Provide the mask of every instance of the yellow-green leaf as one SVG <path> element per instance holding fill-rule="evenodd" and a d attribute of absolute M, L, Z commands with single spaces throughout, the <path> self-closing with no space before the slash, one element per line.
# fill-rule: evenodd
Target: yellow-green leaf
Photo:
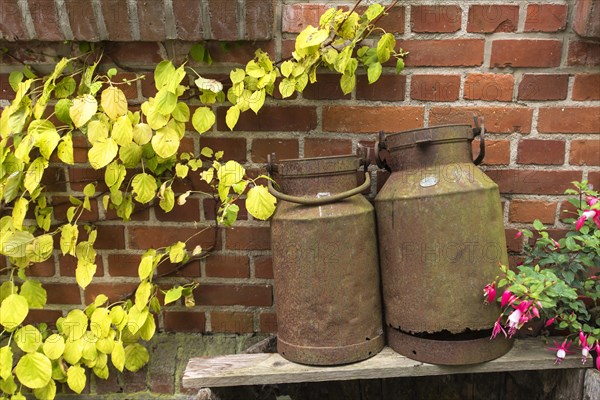
<path fill-rule="evenodd" d="M 267 188 L 263 186 L 255 186 L 248 191 L 246 201 L 246 206 L 249 213 L 254 217 L 261 220 L 266 220 L 272 215 L 275 210 L 275 205 L 277 201 L 275 197 L 269 193 Z"/>
<path fill-rule="evenodd" d="M 243 81 L 246 75 L 245 71 L 239 68 L 236 68 L 230 72 L 230 78 L 233 84 L 235 84 Z"/>
<path fill-rule="evenodd" d="M 13 220 L 13 225 L 15 229 L 22 229 L 22 225 L 28 209 L 29 202 L 23 197 L 21 197 L 15 201 L 13 208 L 12 216 Z"/>
<path fill-rule="evenodd" d="M 63 255 L 70 254 L 74 256 L 79 232 L 77 226 L 72 224 L 66 224 L 61 227 L 60 249 Z"/>
<path fill-rule="evenodd" d="M 351 93 L 356 85 L 356 76 L 354 75 L 343 74 L 340 81 L 340 85 L 342 90 L 344 94 L 348 94 Z"/>
<path fill-rule="evenodd" d="M 73 100 L 73 104 L 70 109 L 69 114 L 71 119 L 76 127 L 78 128 L 86 124 L 92 117 L 97 111 L 98 104 L 96 99 L 92 95 L 88 94 L 83 95 Z"/>
<path fill-rule="evenodd" d="M 85 370 L 81 367 L 77 365 L 72 365 L 67 371 L 67 383 L 70 389 L 79 394 L 82 392 L 85 387 L 86 383 L 86 379 Z"/>
<path fill-rule="evenodd" d="M 155 333 L 156 329 L 156 324 L 153 316 L 151 314 L 147 319 L 145 323 L 140 330 L 140 337 L 144 340 L 148 341 L 151 340 Z"/>
<path fill-rule="evenodd" d="M 20 290 L 20 294 L 26 298 L 30 309 L 39 309 L 43 308 L 46 304 L 47 299 L 47 295 L 46 291 L 42 286 L 41 282 L 28 279 L 22 285 Z M 50 245 L 52 245 L 52 240 L 50 240 Z"/>
<path fill-rule="evenodd" d="M 58 145 L 58 149 L 57 153 L 60 160 L 67 164 L 73 164 L 74 161 L 72 135 L 70 132 L 63 136 L 61 141 Z"/>
<path fill-rule="evenodd" d="M 240 108 L 235 105 L 230 107 L 227 111 L 226 116 L 226 123 L 230 130 L 233 130 L 239 119 L 240 113 Z"/>
<path fill-rule="evenodd" d="M 126 145 L 122 146 L 119 150 L 119 158 L 123 163 L 126 168 L 135 168 L 140 162 L 142 158 L 143 154 L 143 150 L 141 146 L 134 142 L 131 142 Z"/>
<path fill-rule="evenodd" d="M 112 127 L 111 136 L 119 146 L 124 146 L 132 142 L 133 138 L 133 127 L 131 122 L 127 115 L 125 115 L 118 118 Z"/>
<path fill-rule="evenodd" d="M 180 144 L 180 140 L 179 136 L 175 130 L 165 127 L 158 130 L 151 140 L 153 150 L 161 157 L 164 158 L 168 158 L 176 154 Z"/>
<path fill-rule="evenodd" d="M 173 263 L 178 263 L 184 260 L 184 259 L 186 255 L 186 247 L 184 242 L 178 241 L 177 243 L 169 247 L 169 258 L 172 264 Z"/>
<path fill-rule="evenodd" d="M 10 345 L 6 345 L 0 349 L 0 378 L 5 381 L 11 374 L 13 362 L 13 354 Z"/>
<path fill-rule="evenodd" d="M 26 325 L 16 331 L 14 338 L 16 344 L 23 352 L 28 353 L 32 353 L 36 352 L 42 343 L 42 336 L 40 332 L 37 328 L 32 325 Z"/>
<path fill-rule="evenodd" d="M 175 202 L 175 198 L 173 190 L 169 185 L 168 187 L 166 187 L 164 191 L 161 199 L 159 203 L 159 206 L 166 212 L 170 212 L 174 207 Z"/>
<path fill-rule="evenodd" d="M 20 360 L 15 368 L 15 373 L 19 381 L 25 386 L 32 389 L 36 389 L 45 387 L 51 379 L 52 367 L 51 361 L 44 355 L 40 353 L 25 354 Z"/>
<path fill-rule="evenodd" d="M 175 301 L 181 298 L 183 288 L 180 286 L 178 286 L 168 290 L 165 294 L 164 304 L 166 305 Z"/>
<path fill-rule="evenodd" d="M 183 102 L 178 102 L 180 103 L 177 103 L 176 107 L 172 113 L 172 117 L 177 121 L 186 123 L 185 122 L 189 121 L 190 116 L 190 112 L 189 108 L 187 104 Z"/>
<path fill-rule="evenodd" d="M 249 100 L 249 105 L 252 110 L 257 114 L 264 104 L 266 96 L 265 88 L 260 90 L 256 91 L 250 96 Z"/>
<path fill-rule="evenodd" d="M 368 21 L 370 22 L 377 18 L 378 17 L 384 12 L 385 8 L 385 7 L 380 4 L 371 4 L 367 9 L 364 14 L 367 18 Z"/>
<path fill-rule="evenodd" d="M 82 310 L 76 309 L 70 311 L 65 318 L 62 325 L 62 330 L 68 339 L 68 343 L 78 339 L 82 337 L 87 329 L 88 325 L 88 318 Z"/>
<path fill-rule="evenodd" d="M 61 335 L 57 334 L 51 334 L 45 341 L 42 348 L 45 355 L 51 360 L 55 360 L 62 356 L 64 352 L 65 348 L 65 340 Z"/>
<path fill-rule="evenodd" d="M 126 97 L 124 93 L 119 88 L 113 87 L 109 87 L 103 91 L 101 95 L 101 105 L 104 111 L 108 117 L 112 119 L 116 119 L 127 114 L 128 106 Z"/>
<path fill-rule="evenodd" d="M 286 98 L 290 96 L 294 93 L 296 86 L 296 80 L 292 78 L 291 79 L 285 78 L 284 77 L 279 84 L 279 89 L 280 93 L 283 98 Z"/>
<path fill-rule="evenodd" d="M 149 315 L 147 307 L 139 308 L 135 306 L 129 310 L 128 317 L 128 322 L 127 327 L 129 331 L 134 336 L 144 324 Z"/>
<path fill-rule="evenodd" d="M 158 187 L 154 176 L 144 173 L 139 174 L 135 175 L 132 181 L 132 190 L 135 196 L 135 200 L 143 204 L 147 203 L 155 197 Z"/>
<path fill-rule="evenodd" d="M 58 144 L 60 140 L 60 136 L 54 126 L 50 121 L 44 120 L 44 130 L 42 131 L 38 130 L 39 134 L 35 136 L 37 136 L 36 142 L 36 146 L 40 149 L 40 152 L 45 159 L 48 160 Z"/>
<path fill-rule="evenodd" d="M 135 305 L 139 310 L 143 310 L 146 306 L 152 292 L 153 286 L 149 281 L 142 281 L 138 287 L 135 293 Z"/>
<path fill-rule="evenodd" d="M 26 173 L 24 181 L 24 185 L 27 191 L 31 194 L 37 189 L 42 179 L 45 170 L 48 166 L 48 161 L 42 157 L 38 157 L 31 163 Z"/>
<path fill-rule="evenodd" d="M 385 33 L 380 39 L 377 45 L 377 55 L 379 63 L 384 63 L 390 59 L 391 53 L 393 51 L 396 44 L 396 41 L 394 37 L 391 33 Z"/>
<path fill-rule="evenodd" d="M 70 364 L 77 364 L 81 360 L 83 352 L 84 344 L 84 338 L 78 338 L 77 339 L 71 338 L 67 338 L 64 351 L 63 353 L 63 357 L 66 362 Z"/>
<path fill-rule="evenodd" d="M 27 246 L 26 251 L 26 255 L 30 260 L 32 262 L 42 262 L 46 260 L 51 257 L 53 249 L 53 240 L 51 234 L 45 234 L 34 238 Z"/>
<path fill-rule="evenodd" d="M 0 253 L 7 256 L 16 258 L 25 257 L 27 248 L 27 245 L 31 243 L 34 239 L 33 235 L 27 231 L 17 231 L 12 233 L 9 237 L 0 242 L 1 249 Z M 14 215 L 13 217 L 13 227 L 14 225 Z"/>
<path fill-rule="evenodd" d="M 220 182 L 220 186 L 224 186 L 229 187 L 243 179 L 246 171 L 239 163 L 233 160 L 230 160 L 218 170 L 217 175 Z"/>
<path fill-rule="evenodd" d="M 154 270 L 154 258 L 156 254 L 156 250 L 151 249 L 146 251 L 146 252 L 142 257 L 140 263 L 138 267 L 138 275 L 141 281 L 142 280 L 149 278 L 152 274 Z"/>
<path fill-rule="evenodd" d="M 56 385 L 54 380 L 50 378 L 47 385 L 42 388 L 38 388 L 33 390 L 34 396 L 35 394 L 36 399 L 41 400 L 45 400 L 54 399 L 56 395 Z"/>
<path fill-rule="evenodd" d="M 100 120 L 93 120 L 88 123 L 87 129 L 87 134 L 88 140 L 93 146 L 97 141 L 101 140 L 105 140 L 109 135 L 109 127 L 104 121 Z"/>
<path fill-rule="evenodd" d="M 164 115 L 168 115 L 172 113 L 175 109 L 177 105 L 177 95 L 168 90 L 166 87 L 160 90 L 159 90 L 156 96 L 155 101 L 155 108 L 160 114 Z"/>
<path fill-rule="evenodd" d="M 194 127 L 198 133 L 203 133 L 209 130 L 214 124 L 216 120 L 215 114 L 210 108 L 206 107 L 200 107 L 195 110 L 192 119 L 192 123 Z"/>
<path fill-rule="evenodd" d="M 149 143 L 152 138 L 152 130 L 148 124 L 143 123 L 139 123 L 134 126 L 132 136 L 133 134 L 133 139 L 137 144 L 142 145 Z"/>
<path fill-rule="evenodd" d="M 111 360 L 116 369 L 122 372 L 124 368 L 125 362 L 125 354 L 124 347 L 122 341 L 117 341 L 114 346 L 111 355 Z"/>
<path fill-rule="evenodd" d="M 136 372 L 144 366 L 149 360 L 149 355 L 147 349 L 138 343 L 128 345 L 125 349 L 125 368 L 132 372 Z"/>
<path fill-rule="evenodd" d="M 97 141 L 88 152 L 88 156 L 91 166 L 95 169 L 99 169 L 104 167 L 110 163 L 118 154 L 118 146 L 114 139 L 110 138 L 105 139 Z"/>
<path fill-rule="evenodd" d="M 318 29 L 312 26 L 313 25 L 308 25 L 298 36 L 296 39 L 296 50 L 320 45 L 322 43 L 329 37 L 329 31 L 324 29 Z"/>
<path fill-rule="evenodd" d="M 98 307 L 92 314 L 90 321 L 90 328 L 95 335 L 100 338 L 108 337 L 110 332 L 111 323 L 111 319 L 109 315 L 109 310 L 104 307 Z"/>
<path fill-rule="evenodd" d="M 84 289 L 90 284 L 96 271 L 97 267 L 95 263 L 82 259 L 78 259 L 77 265 L 75 273 L 76 280 L 79 286 Z"/>
<path fill-rule="evenodd" d="M 381 75 L 382 71 L 382 65 L 378 62 L 377 62 L 370 65 L 367 72 L 369 85 L 377 81 Z"/>

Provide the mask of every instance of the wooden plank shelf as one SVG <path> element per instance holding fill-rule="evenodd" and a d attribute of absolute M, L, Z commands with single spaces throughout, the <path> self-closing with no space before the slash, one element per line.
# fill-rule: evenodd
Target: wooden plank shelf
<path fill-rule="evenodd" d="M 505 355 L 492 361 L 474 365 L 452 366 L 433 365 L 412 360 L 395 352 L 387 346 L 377 355 L 369 359 L 348 365 L 325 367 L 308 366 L 290 362 L 276 353 L 240 354 L 212 357 L 204 357 L 192 358 L 187 365 L 182 381 L 184 388 L 194 389 L 220 387 L 330 381 L 426 376 L 468 373 L 480 373 L 527 370 L 568 369 L 590 367 L 590 362 L 584 367 L 577 355 L 571 355 L 559 365 L 554 365 L 555 353 L 548 350 L 540 338 L 516 339 L 513 349 Z"/>

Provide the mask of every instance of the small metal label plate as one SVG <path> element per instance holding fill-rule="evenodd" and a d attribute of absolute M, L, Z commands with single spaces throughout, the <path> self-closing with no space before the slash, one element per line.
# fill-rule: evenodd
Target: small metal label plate
<path fill-rule="evenodd" d="M 435 185 L 439 182 L 438 181 L 437 177 L 433 176 L 427 176 L 420 181 L 420 186 L 425 188 L 426 187 L 430 187 Z"/>

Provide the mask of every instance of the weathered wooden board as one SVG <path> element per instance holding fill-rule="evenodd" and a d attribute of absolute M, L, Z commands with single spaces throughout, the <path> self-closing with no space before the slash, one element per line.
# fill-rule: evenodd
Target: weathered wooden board
<path fill-rule="evenodd" d="M 191 359 L 186 368 L 182 381 L 184 388 L 217 387 L 329 381 L 424 376 L 528 370 L 539 370 L 583 367 L 578 356 L 571 356 L 559 365 L 554 365 L 554 353 L 546 349 L 544 343 L 538 338 L 516 340 L 512 350 L 504 356 L 492 361 L 480 364 L 460 366 L 444 366 L 422 363 L 403 356 L 386 347 L 377 355 L 367 360 L 347 365 L 330 367 L 317 367 L 298 364 L 286 360 L 276 353 L 240 354 L 215 357 L 203 357 Z"/>

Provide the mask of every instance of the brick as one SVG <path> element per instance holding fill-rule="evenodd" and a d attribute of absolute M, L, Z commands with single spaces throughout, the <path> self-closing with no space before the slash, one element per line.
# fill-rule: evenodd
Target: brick
<path fill-rule="evenodd" d="M 245 19 L 245 40 L 262 40 L 269 39 L 273 36 L 274 6 L 273 2 L 261 0 L 246 0 Z"/>
<path fill-rule="evenodd" d="M 60 29 L 58 18 L 57 10 L 53 1 L 41 0 L 28 0 L 29 8 L 36 33 L 35 39 L 43 41 L 59 41 L 65 39 Z"/>
<path fill-rule="evenodd" d="M 241 163 L 245 163 L 247 159 L 246 142 L 246 138 L 232 138 L 210 137 L 203 135 L 200 139 L 200 148 L 208 147 L 216 151 L 224 151 L 224 160 L 235 160 Z"/>
<path fill-rule="evenodd" d="M 569 162 L 572 165 L 577 165 L 600 166 L 600 140 L 572 140 L 571 144 Z"/>
<path fill-rule="evenodd" d="M 70 24 L 71 30 L 76 41 L 86 41 L 95 42 L 101 39 L 98 30 L 95 17 L 92 6 L 91 0 L 65 0 L 65 4 Z"/>
<path fill-rule="evenodd" d="M 0 74 L 0 99 L 6 100 L 10 100 L 14 98 L 15 93 L 11 87 L 8 80 L 9 76 L 9 74 Z"/>
<path fill-rule="evenodd" d="M 261 279 L 273 279 L 273 273 L 272 256 L 258 256 L 253 259 L 254 261 L 255 277 Z"/>
<path fill-rule="evenodd" d="M 389 33 L 398 34 L 404 33 L 405 29 L 405 7 L 396 5 L 389 10 L 387 14 L 380 17 L 376 24 L 378 27 Z M 359 7 L 359 11 L 363 10 Z"/>
<path fill-rule="evenodd" d="M 508 102 L 512 101 L 513 88 L 514 84 L 514 76 L 511 74 L 489 74 L 471 73 L 467 75 L 464 85 L 464 99 L 471 100 L 496 101 L 503 101 Z"/>
<path fill-rule="evenodd" d="M 490 67 L 556 67 L 560 65 L 562 42 L 558 40 L 521 39 L 523 40 L 495 40 L 492 44 L 492 51 L 490 63 Z"/>
<path fill-rule="evenodd" d="M 485 139 L 485 156 L 483 161 L 483 165 L 508 165 L 510 162 L 510 142 L 506 140 L 493 140 Z M 472 150 L 474 158 L 479 154 L 479 140 L 474 140 L 472 143 Z"/>
<path fill-rule="evenodd" d="M 230 255 L 212 254 L 205 260 L 205 269 L 207 277 L 234 278 L 250 278 L 249 260 L 247 255 L 236 255 L 234 256 Z"/>
<path fill-rule="evenodd" d="M 268 106 L 261 109 L 258 115 L 251 111 L 242 113 L 237 124 L 233 131 L 265 131 L 274 132 L 297 131 L 305 132 L 315 129 L 317 125 L 317 116 L 315 107 L 298 106 L 299 107 L 274 107 Z M 217 114 L 217 128 L 221 131 L 230 131 L 225 122 L 227 107 L 219 107 Z"/>
<path fill-rule="evenodd" d="M 191 41 L 199 40 L 203 38 L 203 26 L 201 8 L 201 3 L 195 0 L 172 0 L 173 9 L 175 20 L 175 24 L 178 38 L 182 40 Z"/>
<path fill-rule="evenodd" d="M 20 8 L 17 3 L 17 2 L 9 0 L 0 0 L 0 10 L 2 11 L 0 17 L 0 38 L 10 41 L 27 40 L 28 36 L 23 20 Z"/>
<path fill-rule="evenodd" d="M 141 258 L 141 254 L 113 254 L 108 254 L 108 270 L 111 277 L 123 276 L 132 277 L 138 277 L 138 268 Z"/>
<path fill-rule="evenodd" d="M 518 230 L 514 229 L 505 229 L 505 234 L 508 252 L 521 252 L 523 248 L 523 238 L 522 236 L 518 238 L 516 236 Z"/>
<path fill-rule="evenodd" d="M 238 4 L 234 1 L 212 0 L 208 0 L 208 8 L 212 38 L 218 40 L 235 40 L 240 39 L 238 31 Z"/>
<path fill-rule="evenodd" d="M 592 185 L 595 190 L 599 190 L 597 189 L 600 188 L 600 171 L 590 171 L 588 174 L 588 181 L 590 185 Z"/>
<path fill-rule="evenodd" d="M 60 271 L 60 275 L 63 277 L 69 276 L 74 278 L 77 264 L 77 259 L 70 255 L 59 255 L 58 262 Z M 97 255 L 95 259 L 95 263 L 97 267 L 94 276 L 99 277 L 104 275 L 104 271 L 102 259 L 101 255 Z"/>
<path fill-rule="evenodd" d="M 430 126 L 449 124 L 471 124 L 473 119 L 473 115 L 483 116 L 485 119 L 485 126 L 486 132 L 493 133 L 507 133 L 518 132 L 524 134 L 530 133 L 531 129 L 533 109 L 524 107 L 433 107 L 430 112 L 430 117 L 429 122 Z"/>
<path fill-rule="evenodd" d="M 487 169 L 486 174 L 499 185 L 501 194 L 525 194 L 548 195 L 558 195 L 563 194 L 564 189 L 570 186 L 570 182 L 581 180 L 582 175 L 581 171 L 557 171 L 514 169 L 499 170 Z"/>
<path fill-rule="evenodd" d="M 551 202 L 531 200 L 513 200 L 510 202 L 509 213 L 509 218 L 510 222 L 521 223 L 533 223 L 534 219 L 539 219 L 542 223 L 549 224 L 553 224 L 555 220 L 555 216 L 557 204 L 556 202 Z"/>
<path fill-rule="evenodd" d="M 134 99 L 138 99 L 137 82 L 134 82 L 130 84 L 123 83 L 118 85 L 118 88 L 122 90 L 128 100 Z M 121 83 L 124 79 L 131 80 L 135 79 L 137 75 L 134 73 L 119 73 L 113 77 L 112 81 L 116 83 Z"/>
<path fill-rule="evenodd" d="M 519 20 L 519 5 L 472 5 L 469 9 L 467 28 L 467 32 L 480 33 L 511 32 L 515 32 L 517 28 Z"/>
<path fill-rule="evenodd" d="M 67 211 L 72 205 L 69 200 L 67 196 L 53 196 L 52 200 L 52 204 L 54 208 L 53 215 L 54 219 L 58 221 L 66 223 L 67 219 L 66 215 Z M 96 199 L 90 199 L 91 211 L 84 210 L 79 218 L 79 221 L 84 222 L 93 222 L 98 221 L 99 217 L 98 210 L 98 204 Z"/>
<path fill-rule="evenodd" d="M 55 275 L 55 271 L 54 256 L 53 256 L 48 259 L 42 262 L 38 262 L 31 265 L 27 268 L 27 276 L 42 277 L 50 277 Z"/>
<path fill-rule="evenodd" d="M 182 205 L 176 204 L 170 212 L 166 212 L 159 207 L 155 207 L 154 210 L 156 218 L 160 221 L 183 222 L 187 222 L 198 221 L 200 218 L 200 203 L 199 199 L 193 198 L 188 198 L 185 204 Z"/>
<path fill-rule="evenodd" d="M 219 207 L 220 201 L 218 205 L 214 198 L 207 198 L 203 200 L 203 208 L 204 218 L 209 221 L 214 221 L 216 217 L 216 213 Z M 247 210 L 245 206 L 245 202 L 241 200 L 238 200 L 234 202 L 239 208 L 237 220 L 248 220 L 248 215 Z"/>
<path fill-rule="evenodd" d="M 571 40 L 569 43 L 567 62 L 569 66 L 588 66 L 592 67 L 596 66 L 600 66 L 600 42 L 595 42 Z"/>
<path fill-rule="evenodd" d="M 432 33 L 457 32 L 461 27 L 461 19 L 462 9 L 457 5 L 427 5 L 421 6 L 415 5 L 411 7 L 411 32 Z"/>
<path fill-rule="evenodd" d="M 559 219 L 560 221 L 564 223 L 569 223 L 565 220 L 569 219 L 578 218 L 578 215 L 577 208 L 572 204 L 568 201 L 564 201 L 560 204 Z"/>
<path fill-rule="evenodd" d="M 152 42 L 106 42 L 104 46 L 104 50 L 108 60 L 114 59 L 123 64 L 133 64 L 137 65 L 142 64 L 156 64 L 162 61 L 161 51 L 158 43 Z"/>
<path fill-rule="evenodd" d="M 192 261 L 188 261 L 183 264 L 173 264 L 168 261 L 161 264 L 157 267 L 157 273 L 159 276 L 180 277 L 184 277 L 191 278 L 195 279 L 201 276 L 200 260 L 194 260 Z M 204 249 L 205 251 L 208 249 Z"/>
<path fill-rule="evenodd" d="M 375 133 L 381 130 L 391 132 L 419 128 L 423 126 L 423 117 L 424 111 L 422 107 L 408 106 L 375 107 L 359 106 L 327 106 L 323 108 L 323 130 L 333 132 L 366 133 Z"/>
<path fill-rule="evenodd" d="M 250 60 L 254 58 L 256 49 L 261 49 L 270 55 L 272 59 L 276 59 L 275 45 L 275 41 L 258 41 L 246 42 L 226 43 L 215 41 L 210 41 L 205 44 L 215 62 L 221 63 L 242 64 L 244 65 Z"/>
<path fill-rule="evenodd" d="M 579 35 L 585 37 L 600 37 L 600 6 L 596 0 L 577 0 L 576 5 L 575 14 L 573 18 L 573 30 Z"/>
<path fill-rule="evenodd" d="M 163 315 L 164 319 L 165 330 L 173 332 L 188 332 L 205 333 L 205 326 L 206 318 L 204 312 L 170 311 L 165 311 Z"/>
<path fill-rule="evenodd" d="M 62 311 L 58 310 L 36 309 L 30 309 L 25 320 L 24 319 L 23 325 L 32 324 L 46 323 L 52 330 L 55 326 L 58 318 L 62 317 Z"/>
<path fill-rule="evenodd" d="M 91 303 L 100 294 L 104 294 L 109 298 L 109 302 L 121 301 L 126 299 L 133 295 L 138 285 L 133 283 L 91 283 L 86 289 L 84 293 L 85 299 L 85 304 Z"/>
<path fill-rule="evenodd" d="M 43 285 L 47 292 L 47 304 L 81 304 L 81 299 L 79 286 L 74 282 L 70 283 L 45 283 Z"/>
<path fill-rule="evenodd" d="M 165 8 L 163 4 L 158 5 L 151 0 L 137 0 L 137 9 L 140 34 L 140 41 L 162 41 L 166 39 L 166 35 L 165 28 L 166 24 L 165 13 Z"/>
<path fill-rule="evenodd" d="M 49 166 L 45 171 L 41 181 L 42 185 L 44 185 L 47 192 L 64 192 L 67 188 L 65 174 L 63 168 Z"/>
<path fill-rule="evenodd" d="M 213 246 L 214 234 L 214 227 L 207 227 L 187 228 L 179 227 L 149 226 L 128 226 L 129 244 L 129 248 L 134 249 L 145 250 L 149 248 L 155 248 L 168 246 L 178 241 L 185 241 L 190 239 L 187 243 L 187 248 L 192 249 L 197 245 L 201 245 L 204 249 Z M 207 229 L 200 233 L 202 229 Z"/>
<path fill-rule="evenodd" d="M 378 81 L 377 81 L 369 85 L 368 78 L 364 75 L 359 75 L 357 80 L 356 93 L 356 99 L 360 100 L 383 101 L 402 101 L 405 99 L 406 77 L 405 75 L 381 75 Z"/>
<path fill-rule="evenodd" d="M 173 339 L 173 335 L 162 335 L 154 337 L 152 341 L 148 343 L 151 359 L 156 361 L 148 363 L 150 387 L 150 392 L 155 393 L 174 394 L 176 385 L 175 382 L 175 375 L 172 371 L 176 371 L 179 362 L 178 351 L 180 345 L 179 341 Z M 184 352 L 184 358 L 190 355 Z"/>
<path fill-rule="evenodd" d="M 259 324 L 261 333 L 277 333 L 277 317 L 275 313 L 261 313 L 259 317 Z"/>
<path fill-rule="evenodd" d="M 573 90 L 572 95 L 572 99 L 577 101 L 596 100 L 600 100 L 600 73 L 594 74 L 576 74 L 574 80 Z"/>
<path fill-rule="evenodd" d="M 233 250 L 270 250 L 270 229 L 267 227 L 248 227 L 236 226 L 226 230 L 226 248 Z"/>
<path fill-rule="evenodd" d="M 125 249 L 124 229 L 124 225 L 96 225 L 97 231 L 97 238 L 94 244 L 94 248 L 99 250 Z M 80 232 L 80 237 L 86 237 L 86 235 L 82 235 Z"/>
<path fill-rule="evenodd" d="M 552 107 L 550 108 L 540 108 L 538 120 L 538 131 L 541 133 L 600 133 L 600 107 Z"/>
<path fill-rule="evenodd" d="M 350 140 L 333 139 L 315 138 L 306 138 L 304 142 L 304 157 L 317 157 L 352 154 L 352 141 Z"/>
<path fill-rule="evenodd" d="M 518 145 L 517 162 L 521 164 L 560 165 L 564 164 L 565 156 L 565 142 L 558 140 L 541 140 L 521 140 Z"/>
<path fill-rule="evenodd" d="M 299 145 L 297 139 L 253 139 L 252 146 L 251 157 L 253 162 L 263 163 L 267 161 L 267 156 L 273 152 L 278 160 L 298 158 L 299 152 Z"/>
<path fill-rule="evenodd" d="M 460 83 L 461 79 L 459 75 L 418 75 L 412 75 L 411 84 L 411 89 L 410 94 L 412 99 L 426 101 L 454 101 L 458 100 L 460 88 Z"/>
<path fill-rule="evenodd" d="M 111 41 L 129 41 L 133 39 L 130 29 L 129 16 L 129 11 L 127 3 L 121 0 L 101 0 L 100 2 L 102 9 L 103 18 L 108 32 L 108 39 Z"/>
<path fill-rule="evenodd" d="M 152 73 L 148 73 L 143 75 L 144 77 L 145 78 L 141 80 L 141 88 L 142 96 L 146 98 L 148 98 L 156 96 L 157 92 L 153 75 Z"/>
<path fill-rule="evenodd" d="M 91 183 L 96 184 L 96 191 L 104 191 L 108 189 L 104 181 L 104 170 L 95 170 L 91 168 L 81 168 L 73 167 L 68 169 L 69 175 L 69 179 L 71 190 L 79 192 L 83 192 L 84 187 Z"/>
<path fill-rule="evenodd" d="M 311 84 L 310 82 L 302 93 L 303 98 L 313 100 L 334 100 L 345 99 L 347 100 L 351 98 L 350 94 L 344 95 L 340 86 L 340 81 L 341 75 L 335 74 L 319 74 L 317 77 L 317 82 Z"/>
<path fill-rule="evenodd" d="M 235 333 L 239 334 L 244 333 L 250 333 L 254 332 L 253 317 L 253 313 L 241 312 L 211 312 L 211 332 L 228 333 Z"/>
<path fill-rule="evenodd" d="M 283 5 L 282 20 L 282 31 L 290 33 L 300 33 L 303 29 L 309 25 L 315 26 L 315 27 L 319 25 L 320 16 L 330 7 L 324 4 L 311 4 L 301 3 L 299 4 Z"/>
<path fill-rule="evenodd" d="M 568 82 L 568 74 L 524 74 L 519 84 L 518 93 L 518 100 L 563 100 L 567 98 Z"/>
<path fill-rule="evenodd" d="M 565 4 L 527 4 L 526 19 L 524 29 L 525 32 L 555 32 L 564 30 L 566 26 L 568 6 Z"/>
<path fill-rule="evenodd" d="M 201 284 L 194 293 L 197 305 L 207 305 L 226 306 L 241 305 L 245 306 L 266 307 L 271 306 L 273 297 L 272 286 L 268 285 L 231 285 Z"/>
<path fill-rule="evenodd" d="M 483 64 L 484 50 L 484 39 L 451 39 L 449 40 L 404 40 L 399 42 L 398 47 L 411 53 L 405 59 L 406 66 L 414 67 L 421 66 L 455 67 L 464 66 L 479 66 Z"/>

